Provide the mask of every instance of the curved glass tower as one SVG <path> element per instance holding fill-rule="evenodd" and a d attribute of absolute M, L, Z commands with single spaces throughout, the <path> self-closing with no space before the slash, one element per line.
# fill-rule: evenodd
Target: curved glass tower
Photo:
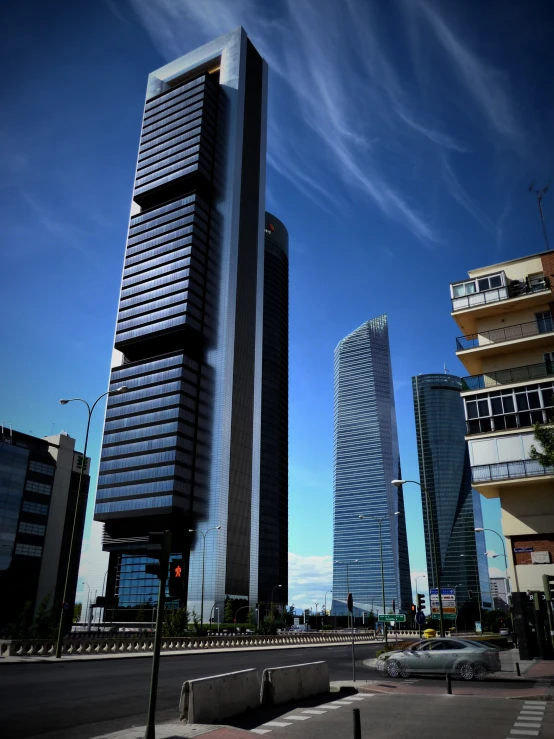
<path fill-rule="evenodd" d="M 366 322 L 339 343 L 335 350 L 334 371 L 334 526 L 333 613 L 346 614 L 346 594 L 352 591 L 356 612 L 383 610 L 379 525 L 375 519 L 381 520 L 386 612 L 392 611 L 393 601 L 396 611 L 408 611 L 411 600 L 410 576 L 402 490 L 391 485 L 391 480 L 401 477 L 387 317 L 383 315 Z M 359 515 L 376 517 L 360 521 Z"/>
<path fill-rule="evenodd" d="M 433 508 L 441 586 L 457 586 L 457 603 L 462 605 L 468 598 L 468 589 L 478 593 L 487 608 L 491 602 L 484 532 L 475 532 L 475 527 L 482 527 L 480 495 L 471 488 L 471 469 L 465 436 L 465 418 L 461 396 L 462 382 L 459 377 L 448 374 L 429 374 L 412 377 L 420 476 L 421 483 L 428 489 Z M 429 585 L 435 587 L 437 580 L 433 565 L 426 511 L 426 499 L 422 492 L 422 502 L 424 513 L 424 527 Z"/>

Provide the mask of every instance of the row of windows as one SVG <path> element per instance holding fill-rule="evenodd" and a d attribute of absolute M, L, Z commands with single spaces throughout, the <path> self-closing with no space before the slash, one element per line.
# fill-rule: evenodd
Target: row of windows
<path fill-rule="evenodd" d="M 149 156 L 150 152 L 155 152 L 171 146 L 176 142 L 182 140 L 184 136 L 189 135 L 191 131 L 197 130 L 201 126 L 203 131 L 210 133 L 213 137 L 215 130 L 214 125 L 209 121 L 203 117 L 201 111 L 198 114 L 181 124 L 170 128 L 167 132 L 149 138 L 149 140 L 141 145 L 139 152 L 139 161 L 144 157 Z"/>
<path fill-rule="evenodd" d="M 204 98 L 204 89 L 200 88 L 189 97 L 185 99 L 184 104 L 180 105 L 181 109 L 169 113 L 165 112 L 154 115 L 145 120 L 142 129 L 142 135 L 145 136 L 158 129 L 173 122 L 178 120 L 187 115 L 188 110 L 199 103 L 203 104 Z"/>
<path fill-rule="evenodd" d="M 152 163 L 161 161 L 166 157 L 170 157 L 180 152 L 184 151 L 191 145 L 200 143 L 202 134 L 202 126 L 198 125 L 193 127 L 185 134 L 170 140 L 161 145 L 156 146 L 144 151 L 137 161 L 139 165 Z"/>
<path fill-rule="evenodd" d="M 179 117 L 179 119 L 157 129 L 152 132 L 144 133 L 141 136 L 139 154 L 148 148 L 148 144 L 154 141 L 158 143 L 160 138 L 166 134 L 180 130 L 183 125 L 194 122 L 196 126 L 203 116 L 202 101 L 191 106 L 188 113 Z"/>
<path fill-rule="evenodd" d="M 201 324 L 191 316 L 187 314 L 176 318 L 175 318 L 148 325 L 125 332 L 117 332 L 117 341 L 124 341 L 158 331 L 162 331 L 168 328 L 186 324 L 199 332 L 201 329 Z"/>
<path fill-rule="evenodd" d="M 166 151 L 170 151 L 181 144 L 194 137 L 200 136 L 205 128 L 203 119 L 201 117 L 194 120 L 183 127 L 172 135 L 162 137 L 162 142 L 155 139 L 150 141 L 148 146 L 143 147 L 140 152 L 138 160 L 139 163 Z"/>
<path fill-rule="evenodd" d="M 156 290 L 152 290 L 138 295 L 135 297 L 120 300 L 119 309 L 121 311 L 131 306 L 137 306 L 142 307 L 155 299 L 173 295 L 178 298 L 182 295 L 192 296 L 188 291 L 189 283 L 187 279 L 182 281 L 177 281 L 172 284 Z"/>
<path fill-rule="evenodd" d="M 42 555 L 42 547 L 33 545 L 23 544 L 18 543 L 15 547 L 15 554 L 24 556 L 41 557 Z"/>
<path fill-rule="evenodd" d="M 155 424 L 159 422 L 175 418 L 180 418 L 191 423 L 195 423 L 195 415 L 185 411 L 182 408 L 176 407 L 167 410 L 136 416 L 121 418 L 111 421 L 105 422 L 105 431 L 110 431 L 122 428 L 131 428 L 136 426 L 140 427 L 149 424 Z"/>
<path fill-rule="evenodd" d="M 131 389 L 150 386 L 151 385 L 159 385 L 175 379 L 181 379 L 189 381 L 195 386 L 198 382 L 198 374 L 182 366 L 173 369 L 162 372 L 154 373 L 143 375 L 130 379 L 126 379 L 126 386 Z M 117 383 L 112 383 L 113 387 L 117 389 Z M 111 400 L 118 396 L 112 396 Z"/>
<path fill-rule="evenodd" d="M 166 496 L 162 496 L 149 498 L 141 498 L 122 501 L 116 501 L 108 503 L 101 503 L 96 505 L 95 511 L 97 514 L 110 513 L 114 512 L 166 507 L 175 506 L 183 508 L 188 507 L 188 502 L 170 495 Z"/>
<path fill-rule="evenodd" d="M 145 119 L 152 115 L 155 115 L 157 111 L 166 108 L 173 101 L 177 101 L 191 90 L 200 85 L 205 85 L 206 79 L 204 74 L 169 91 L 165 92 L 159 96 L 145 103 Z"/>
<path fill-rule="evenodd" d="M 193 224 L 194 218 L 194 206 L 185 209 L 189 213 L 184 213 L 180 210 L 165 216 L 162 220 L 160 225 L 155 226 L 156 221 L 149 221 L 147 229 L 145 225 L 138 234 L 134 232 L 128 237 L 127 246 L 128 249 L 138 244 L 158 238 L 158 237 L 173 233 L 185 227 Z"/>
<path fill-rule="evenodd" d="M 52 476 L 54 475 L 55 471 L 55 467 L 49 464 L 41 463 L 34 460 L 29 461 L 29 470 Z"/>
<path fill-rule="evenodd" d="M 173 249 L 163 254 L 157 256 L 153 258 L 138 260 L 136 264 L 125 268 L 124 273 L 124 279 L 131 277 L 169 263 L 175 262 L 180 259 L 190 258 L 193 254 L 193 249 L 191 244 L 183 248 Z M 204 260 L 203 254 L 199 254 L 196 249 L 193 256 L 203 264 Z"/>
<path fill-rule="evenodd" d="M 142 224 L 145 224 L 160 217 L 162 215 L 171 213 L 176 210 L 187 207 L 196 203 L 197 199 L 197 195 L 194 193 L 167 203 L 161 206 L 157 206 L 148 210 L 143 211 L 139 214 L 131 216 L 130 227 L 131 230 Z"/>
<path fill-rule="evenodd" d="M 149 280 L 162 275 L 174 272 L 176 270 L 183 269 L 189 267 L 191 263 L 190 257 L 179 259 L 172 263 L 149 270 L 139 275 L 123 279 L 123 283 L 122 284 L 124 289 L 144 281 Z"/>
<path fill-rule="evenodd" d="M 124 455 L 125 454 L 136 454 L 145 451 L 149 451 L 157 449 L 170 448 L 178 447 L 189 451 L 193 450 L 194 442 L 190 439 L 185 439 L 181 437 L 173 436 L 165 436 L 154 439 L 150 439 L 138 442 L 108 447 L 104 447 L 102 451 L 102 458 Z"/>
<path fill-rule="evenodd" d="M 19 525 L 19 532 L 33 535 L 44 536 L 46 527 L 44 525 L 31 523 L 23 521 L 21 521 Z"/>
<path fill-rule="evenodd" d="M 195 154 L 175 164 L 155 170 L 153 173 L 141 177 L 137 177 L 134 190 L 138 191 L 154 182 L 172 179 L 178 176 L 182 176 L 198 169 L 199 157 L 198 150 Z"/>
<path fill-rule="evenodd" d="M 211 162 L 206 167 L 203 158 L 203 153 L 196 155 L 195 161 L 191 164 L 180 167 L 177 165 L 166 170 L 162 170 L 158 173 L 154 174 L 135 185 L 134 195 L 139 195 L 177 179 L 193 173 L 198 172 L 204 175 L 208 180 L 210 177 Z"/>
<path fill-rule="evenodd" d="M 152 289 L 178 282 L 190 277 L 190 269 L 185 269 L 138 285 L 127 289 L 122 289 L 121 293 L 121 297 L 124 298 L 142 293 L 147 293 L 151 294 Z M 188 288 L 192 288 L 192 283 L 190 283 Z"/>
<path fill-rule="evenodd" d="M 187 392 L 195 397 L 197 395 L 195 387 L 178 379 L 177 381 L 171 382 L 159 383 L 131 390 L 123 394 L 110 397 L 109 407 L 129 405 L 135 400 L 170 393 Z"/>
<path fill-rule="evenodd" d="M 196 88 L 192 89 L 179 98 L 168 102 L 165 106 L 161 106 L 156 110 L 151 112 L 143 119 L 143 126 L 163 125 L 169 120 L 171 120 L 186 113 L 188 108 L 204 96 L 207 100 L 214 101 L 214 91 L 203 84 Z"/>
<path fill-rule="evenodd" d="M 127 367 L 112 370 L 111 377 L 112 382 L 117 382 L 135 376 L 183 364 L 197 371 L 199 367 L 197 362 L 182 354 L 175 355 L 155 360 L 131 367 Z"/>
<path fill-rule="evenodd" d="M 130 440 L 146 437 L 153 437 L 161 435 L 166 435 L 178 432 L 188 437 L 192 436 L 194 432 L 193 428 L 177 421 L 171 423 L 154 426 L 150 426 L 107 435 L 104 436 L 103 444 L 107 452 L 112 447 L 105 447 L 109 444 L 123 442 Z"/>
<path fill-rule="evenodd" d="M 128 467 L 150 466 L 175 461 L 187 465 L 192 464 L 192 455 L 172 449 L 149 454 L 126 457 L 108 461 L 101 462 L 100 467 L 100 473 L 121 469 Z"/>
<path fill-rule="evenodd" d="M 464 397 L 464 402 L 467 420 L 484 417 L 550 407 L 554 405 L 554 384 L 550 382 L 492 392 L 481 395 Z"/>
<path fill-rule="evenodd" d="M 162 155 L 158 160 L 151 164 L 146 162 L 144 166 L 137 169 L 136 178 L 137 182 L 141 181 L 149 175 L 166 170 L 171 167 L 170 171 L 176 166 L 182 166 L 184 162 L 195 161 L 200 150 L 200 137 L 197 137 L 184 146 L 184 151 L 171 155 Z"/>
<path fill-rule="evenodd" d="M 50 496 L 51 495 L 52 487 L 49 485 L 29 480 L 27 480 L 25 488 L 27 492 L 28 491 Z"/>
<path fill-rule="evenodd" d="M 40 504 L 29 501 L 24 501 L 22 505 L 22 511 L 41 515 L 48 515 L 49 506 L 44 504 Z"/>
<path fill-rule="evenodd" d="M 101 474 L 99 477 L 99 486 L 104 486 L 142 480 L 146 480 L 150 478 L 172 477 L 177 476 L 186 480 L 191 480 L 191 470 L 186 468 L 178 467 L 175 464 L 170 466 L 159 467 L 148 469 L 143 469 L 107 474 Z"/>
<path fill-rule="evenodd" d="M 144 326 L 150 324 L 157 324 L 164 319 L 174 315 L 183 316 L 190 314 L 201 320 L 201 313 L 196 309 L 184 302 L 171 307 L 145 314 L 123 321 L 118 321 L 117 328 L 118 333 L 135 327 Z"/>
<path fill-rule="evenodd" d="M 201 301 L 193 294 L 186 291 L 171 295 L 155 301 L 144 302 L 136 307 L 125 310 L 120 310 L 118 316 L 118 320 L 129 318 L 138 315 L 151 312 L 168 305 L 191 302 L 199 308 L 202 308 Z"/>
<path fill-rule="evenodd" d="M 119 415 L 126 415 L 156 408 L 179 404 L 181 401 L 181 396 L 178 394 L 155 399 L 138 403 L 113 407 L 112 406 L 108 407 L 106 414 L 106 418 L 112 418 Z"/>
<path fill-rule="evenodd" d="M 211 90 L 204 88 L 197 91 L 187 99 L 184 107 L 180 110 L 159 115 L 155 121 L 153 116 L 143 123 L 140 148 L 141 152 L 149 142 L 163 134 L 195 119 L 199 119 L 209 121 L 214 126 L 216 114 L 215 109 L 215 98 Z"/>
<path fill-rule="evenodd" d="M 127 497 L 136 497 L 158 493 L 171 491 L 185 495 L 189 495 L 191 491 L 190 484 L 173 479 L 152 481 L 145 483 L 135 484 L 106 488 L 98 489 L 97 500 L 112 498 Z"/>
<path fill-rule="evenodd" d="M 204 258 L 206 250 L 206 244 L 198 238 L 198 234 L 193 233 L 180 239 L 168 239 L 159 245 L 153 248 L 150 240 L 142 243 L 138 247 L 128 250 L 125 262 L 125 268 L 142 263 L 146 260 L 154 258 L 160 255 L 169 254 L 173 254 L 180 249 L 186 249 L 185 255 L 190 254 L 193 250 L 195 255 Z"/>

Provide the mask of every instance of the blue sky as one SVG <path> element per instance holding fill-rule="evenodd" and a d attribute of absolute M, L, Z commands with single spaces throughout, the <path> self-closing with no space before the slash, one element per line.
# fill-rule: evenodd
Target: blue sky
<path fill-rule="evenodd" d="M 82 447 L 86 418 L 79 404 L 60 406 L 57 398 L 79 396 L 92 400 L 106 389 L 146 78 L 151 70 L 242 23 L 270 67 L 267 208 L 284 221 L 290 233 L 290 506 L 291 602 L 308 606 L 331 587 L 332 515 L 333 353 L 337 342 L 367 319 L 386 312 L 389 318 L 403 476 L 418 479 L 410 376 L 444 369 L 466 374 L 454 354 L 457 329 L 451 317 L 448 284 L 464 277 L 468 269 L 544 250 L 536 203 L 526 189 L 534 178 L 541 187 L 552 174 L 551 134 L 554 122 L 550 36 L 554 13 L 546 0 L 528 2 L 400 0 L 285 0 L 115 0 L 43 3 L 31 0 L 9 7 L 0 29 L 3 99 L 0 123 L 2 257 L 0 275 L 4 314 L 1 329 L 0 421 L 39 436 L 66 429 Z M 415 573 L 424 571 L 421 506 L 416 487 L 406 488 L 411 567 Z M 98 529 L 83 559 L 83 578 L 100 591 L 105 564 L 98 554 Z M 102 424 L 101 409 L 91 427 L 90 453 L 97 464 Z M 485 526 L 500 529 L 498 503 L 484 501 Z M 547 221 L 554 228 L 554 191 L 543 200 Z M 493 536 L 488 550 L 499 550 Z"/>

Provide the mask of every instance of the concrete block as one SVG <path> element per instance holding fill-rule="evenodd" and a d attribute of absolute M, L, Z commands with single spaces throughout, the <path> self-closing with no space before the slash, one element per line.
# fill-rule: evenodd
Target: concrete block
<path fill-rule="evenodd" d="M 260 703 L 260 682 L 257 670 L 255 668 L 246 670 L 193 680 L 186 681 L 182 687 L 179 707 L 181 719 L 189 723 L 213 723 L 242 713 L 250 709 L 258 707 Z"/>
<path fill-rule="evenodd" d="M 264 670 L 262 678 L 261 699 L 262 705 L 275 705 L 330 691 L 328 664 L 324 661 L 276 668 L 271 668 Z"/>

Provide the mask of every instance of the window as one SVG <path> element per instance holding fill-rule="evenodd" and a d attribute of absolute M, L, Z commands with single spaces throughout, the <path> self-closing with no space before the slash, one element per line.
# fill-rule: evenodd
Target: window
<path fill-rule="evenodd" d="M 45 527 L 44 525 L 29 523 L 30 522 L 21 521 L 19 525 L 19 532 L 29 534 L 40 536 L 44 536 L 45 532 Z"/>
<path fill-rule="evenodd" d="M 40 504 L 29 501 L 24 501 L 22 507 L 22 511 L 25 512 L 37 514 L 42 515 L 48 515 L 48 505 Z"/>
<path fill-rule="evenodd" d="M 502 287 L 503 282 L 501 274 L 497 274 L 477 279 L 478 291 L 481 292 L 491 289 Z"/>
<path fill-rule="evenodd" d="M 550 311 L 543 311 L 535 314 L 535 318 L 537 323 L 538 331 L 540 333 L 544 333 L 551 332 L 554 330 L 553 326 L 552 315 Z"/>
<path fill-rule="evenodd" d="M 30 480 L 27 480 L 25 489 L 29 492 L 33 492 L 41 494 L 50 496 L 52 489 L 51 485 L 49 485 Z"/>
<path fill-rule="evenodd" d="M 461 283 L 453 286 L 453 298 L 460 297 L 472 294 L 477 292 L 475 282 L 471 282 Z"/>
<path fill-rule="evenodd" d="M 552 382 L 500 391 L 496 391 L 481 395 L 467 396 L 464 401 L 468 426 L 468 433 L 480 433 L 492 430 L 496 431 L 527 426 L 537 423 L 544 423 L 548 421 L 553 403 L 554 386 Z M 554 365 L 554 352 L 550 355 Z M 546 360 L 549 355 L 544 355 Z"/>
<path fill-rule="evenodd" d="M 536 273 L 528 276 L 528 283 L 531 291 L 533 292 L 543 290 L 546 288 L 546 282 L 543 273 Z"/>
<path fill-rule="evenodd" d="M 37 546 L 17 543 L 15 547 L 15 554 L 24 556 L 41 557 L 42 555 L 42 546 Z"/>
<path fill-rule="evenodd" d="M 55 471 L 55 467 L 52 465 L 41 463 L 34 460 L 31 460 L 29 464 L 29 470 L 52 476 L 54 475 Z"/>

